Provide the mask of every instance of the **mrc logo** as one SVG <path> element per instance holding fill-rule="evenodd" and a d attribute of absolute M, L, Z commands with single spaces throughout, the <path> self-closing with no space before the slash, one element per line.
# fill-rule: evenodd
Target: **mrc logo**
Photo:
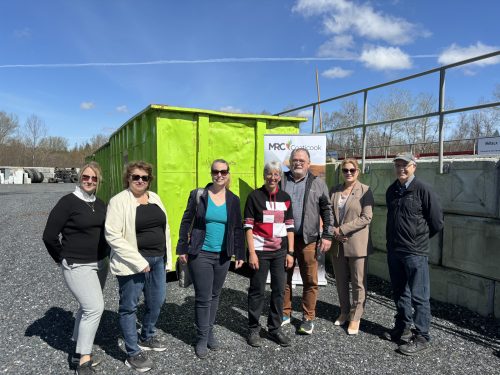
<path fill-rule="evenodd" d="M 291 148 L 292 143 L 290 139 L 288 142 L 279 143 L 279 142 L 272 143 L 268 143 L 268 150 L 283 150 L 281 151 L 290 150 Z"/>

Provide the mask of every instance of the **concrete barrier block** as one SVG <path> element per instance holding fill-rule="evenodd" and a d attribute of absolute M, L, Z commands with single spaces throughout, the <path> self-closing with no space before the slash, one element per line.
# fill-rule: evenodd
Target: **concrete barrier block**
<path fill-rule="evenodd" d="M 373 209 L 373 215 L 372 220 L 370 225 L 371 237 L 373 246 L 378 250 L 386 252 L 386 219 L 387 211 L 385 206 L 375 206 Z"/>
<path fill-rule="evenodd" d="M 390 278 L 387 263 L 387 256 L 385 252 L 376 251 L 368 257 L 368 274 L 376 276 L 385 280 L 390 281 Z"/>
<path fill-rule="evenodd" d="M 439 165 L 437 159 L 422 159 L 418 161 L 416 173 L 417 177 L 429 184 L 437 194 L 445 212 L 477 216 L 500 218 L 500 196 L 499 157 L 494 157 L 477 158 L 447 159 L 444 162 L 446 173 L 439 175 Z M 395 179 L 393 164 L 390 160 L 367 162 L 369 173 L 360 176 L 360 180 L 371 187 L 374 193 L 375 203 L 379 205 L 385 205 L 385 192 L 387 188 Z"/>
<path fill-rule="evenodd" d="M 340 165 L 340 163 L 327 163 L 326 166 L 326 172 L 325 181 L 329 189 L 329 190 L 333 187 L 337 185 L 339 182 L 338 169 Z"/>
<path fill-rule="evenodd" d="M 495 281 L 494 305 L 494 314 L 495 318 L 500 319 L 500 283 Z"/>
<path fill-rule="evenodd" d="M 472 217 L 468 216 L 446 215 L 445 220 L 443 248 L 443 266 L 461 270 L 500 281 L 500 220 Z"/>
<path fill-rule="evenodd" d="M 368 169 L 368 173 L 360 175 L 359 180 L 370 187 L 373 193 L 376 206 L 377 205 L 386 205 L 385 196 L 387 188 L 395 181 L 395 177 L 393 163 L 388 161 L 379 161 L 375 162 L 371 161 L 367 163 Z"/>
<path fill-rule="evenodd" d="M 441 202 L 445 211 L 451 213 L 457 213 L 467 215 L 491 217 L 499 217 L 499 179 L 498 158 L 477 158 L 473 159 L 445 161 L 448 172 L 442 175 L 437 174 L 434 179 L 434 188 L 441 198 Z"/>
<path fill-rule="evenodd" d="M 463 306 L 484 316 L 487 316 L 493 313 L 493 303 L 494 281 L 458 271 L 447 269 L 443 267 L 431 265 L 430 268 L 431 292 L 431 297 L 439 301 L 455 304 Z"/>

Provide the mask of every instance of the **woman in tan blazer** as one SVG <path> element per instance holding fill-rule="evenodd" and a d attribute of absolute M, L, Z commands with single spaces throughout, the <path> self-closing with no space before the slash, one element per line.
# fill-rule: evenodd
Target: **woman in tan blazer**
<path fill-rule="evenodd" d="M 356 159 L 343 159 L 341 166 L 344 183 L 334 187 L 331 192 L 331 199 L 334 210 L 334 236 L 335 240 L 332 246 L 332 261 L 335 274 L 341 312 L 339 317 L 335 320 L 335 325 L 342 325 L 349 320 L 348 334 L 353 335 L 358 334 L 359 330 L 360 320 L 364 310 L 365 300 L 367 257 L 372 251 L 372 246 L 369 231 L 369 225 L 371 221 L 374 201 L 372 192 L 368 186 L 361 183 L 357 180 L 360 170 Z M 352 304 L 349 295 L 349 281 L 352 285 Z"/>

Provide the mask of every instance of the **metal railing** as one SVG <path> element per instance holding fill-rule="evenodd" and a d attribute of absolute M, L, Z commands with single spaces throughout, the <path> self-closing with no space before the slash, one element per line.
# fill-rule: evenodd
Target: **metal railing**
<path fill-rule="evenodd" d="M 438 155 L 439 151 L 439 142 L 418 142 L 416 143 L 412 143 L 371 146 L 366 148 L 366 158 L 378 158 L 382 157 L 387 158 L 392 157 L 399 153 L 408 152 L 422 156 Z M 477 139 L 473 138 L 465 138 L 463 139 L 459 139 L 443 141 L 444 151 L 447 155 L 476 155 Z M 350 157 L 358 158 L 362 153 L 362 147 L 349 147 L 351 148 L 337 149 L 336 153 L 339 159 Z M 426 149 L 422 151 L 424 145 Z M 329 152 L 327 147 L 327 149 L 327 155 Z"/>
<path fill-rule="evenodd" d="M 500 101 L 485 103 L 477 105 L 445 110 L 445 79 L 447 70 L 456 67 L 468 64 L 500 55 L 500 50 L 497 51 L 426 71 L 395 80 L 340 95 L 319 101 L 314 102 L 274 114 L 279 116 L 306 109 L 312 108 L 313 112 L 312 121 L 312 132 L 316 133 L 314 121 L 316 108 L 323 104 L 363 93 L 363 116 L 362 123 L 347 127 L 333 129 L 326 131 L 320 129 L 319 133 L 332 133 L 362 128 L 362 171 L 365 167 L 367 144 L 367 128 L 369 127 L 433 117 L 439 117 L 438 131 L 439 135 L 439 149 L 438 153 L 439 161 L 439 173 L 443 173 L 444 137 L 444 119 L 447 115 L 500 106 Z M 368 108 L 368 93 L 374 90 L 435 73 L 439 72 L 439 88 L 438 111 L 412 116 L 381 121 L 371 122 L 367 122 Z"/>

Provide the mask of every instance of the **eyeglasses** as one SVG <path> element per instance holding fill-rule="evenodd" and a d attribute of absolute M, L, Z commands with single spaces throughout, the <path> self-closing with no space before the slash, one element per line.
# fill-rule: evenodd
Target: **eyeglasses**
<path fill-rule="evenodd" d="M 147 182 L 150 180 L 150 176 L 148 175 L 141 175 L 131 174 L 130 176 L 133 182 L 134 181 L 138 181 L 142 179 L 142 181 Z"/>
<path fill-rule="evenodd" d="M 81 180 L 84 181 L 88 181 L 92 180 L 92 182 L 97 182 L 98 180 L 97 176 L 93 176 L 85 175 L 85 174 L 81 176 Z"/>
<path fill-rule="evenodd" d="M 354 173 L 358 170 L 354 168 L 347 169 L 349 168 L 343 168 L 342 171 L 345 174 L 349 173 L 354 174 L 356 174 Z"/>
<path fill-rule="evenodd" d="M 278 178 L 282 176 L 278 173 L 268 172 L 270 173 L 266 173 L 265 176 L 267 178 L 271 178 L 273 177 Z"/>
<path fill-rule="evenodd" d="M 213 176 L 217 176 L 220 173 L 221 176 L 225 176 L 228 175 L 229 171 L 230 170 L 224 169 L 226 170 L 217 170 L 213 169 L 212 168 L 211 173 Z"/>
<path fill-rule="evenodd" d="M 307 160 L 301 159 L 292 159 L 292 163 L 295 164 L 303 164 L 307 163 Z"/>

